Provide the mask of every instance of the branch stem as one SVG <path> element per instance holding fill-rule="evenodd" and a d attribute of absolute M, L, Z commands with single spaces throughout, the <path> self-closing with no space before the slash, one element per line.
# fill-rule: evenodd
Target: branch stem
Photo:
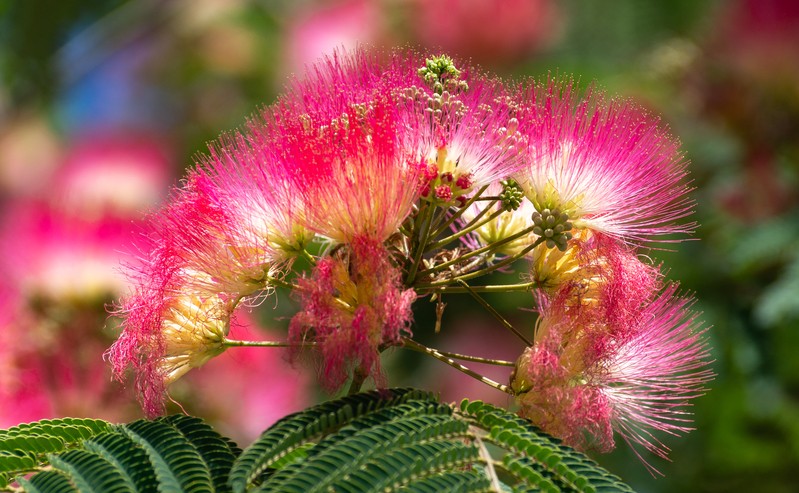
<path fill-rule="evenodd" d="M 505 327 L 524 342 L 528 346 L 532 346 L 532 342 L 509 322 L 489 303 L 473 290 L 471 288 L 465 281 L 458 279 L 458 281 L 469 293 L 476 301 L 480 304 Z"/>
<path fill-rule="evenodd" d="M 457 362 L 453 359 L 446 356 L 434 348 L 430 348 L 408 338 L 403 338 L 403 347 L 422 353 L 427 354 L 472 377 L 491 387 L 506 393 L 513 395 L 513 393 L 509 386 L 498 383 L 480 374 Z"/>

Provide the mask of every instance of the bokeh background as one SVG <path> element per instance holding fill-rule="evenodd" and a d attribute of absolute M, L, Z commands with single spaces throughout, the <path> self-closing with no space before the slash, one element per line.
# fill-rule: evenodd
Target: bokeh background
<path fill-rule="evenodd" d="M 166 197 L 206 142 L 235 127 L 262 104 L 270 104 L 288 76 L 338 45 L 411 46 L 458 55 L 506 77 L 546 77 L 547 73 L 573 74 L 586 84 L 594 80 L 609 93 L 629 96 L 659 115 L 683 141 L 686 158 L 690 160 L 699 228 L 696 241 L 680 244 L 674 252 L 649 251 L 687 291 L 696 293 L 713 348 L 715 380 L 693 409 L 697 429 L 686 437 L 670 438 L 673 462 L 654 462 L 666 477 L 653 480 L 625 445 L 597 460 L 642 492 L 798 492 L 799 448 L 799 3 L 792 0 L 661 1 L 521 0 L 185 0 L 161 1 L 7 0 L 0 2 L 0 426 L 65 414 L 127 421 L 141 416 L 131 394 L 111 381 L 101 354 L 114 338 L 117 322 L 105 312 L 127 288 L 117 266 L 135 257 L 137 223 Z M 245 444 L 280 416 L 319 400 L 311 372 L 292 369 L 279 350 L 230 350 L 177 383 L 171 395 L 188 411 L 218 422 L 223 431 Z M 443 349 L 513 359 L 523 348 L 471 303 L 450 298 L 441 335 L 424 340 Z M 392 384 L 411 384 L 439 390 L 446 399 L 481 398 L 509 406 L 508 399 L 435 361 L 394 352 L 387 360 Z M 237 319 L 234 329 L 241 337 L 280 338 L 293 308 L 291 299 L 280 299 Z M 520 328 L 532 324 L 528 298 L 503 296 L 492 298 Z M 418 334 L 434 324 L 434 306 L 422 306 L 416 317 Z M 484 370 L 504 382 L 508 372 Z"/>

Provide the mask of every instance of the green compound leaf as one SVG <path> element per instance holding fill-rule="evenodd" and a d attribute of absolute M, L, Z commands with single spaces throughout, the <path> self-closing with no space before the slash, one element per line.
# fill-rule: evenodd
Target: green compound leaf
<path fill-rule="evenodd" d="M 433 394 L 413 389 L 393 389 L 361 393 L 328 402 L 281 419 L 242 453 L 234 443 L 197 418 L 179 415 L 115 426 L 99 421 L 63 420 L 34 423 L 0 431 L 0 489 L 31 492 L 112 492 L 127 493 L 263 491 L 284 493 L 489 492 L 632 492 L 628 486 L 584 455 L 560 443 L 517 416 L 492 405 L 465 400 L 458 406 L 439 403 Z M 27 478 L 23 475 L 36 471 L 41 471 Z"/>
<path fill-rule="evenodd" d="M 483 440 L 506 450 L 506 454 L 502 459 L 501 467 L 519 480 L 518 488 L 524 484 L 535 487 L 539 491 L 569 491 L 590 492 L 608 491 L 633 492 L 631 488 L 585 455 L 569 447 L 562 445 L 560 441 L 544 433 L 525 420 L 500 408 L 478 401 L 471 402 L 465 399 L 460 406 L 460 411 L 465 419 L 472 420 L 476 426 L 488 431 Z"/>
<path fill-rule="evenodd" d="M 29 479 L 22 478 L 18 478 L 18 482 L 23 488 L 25 492 L 32 493 L 76 493 L 79 491 L 64 474 L 54 471 L 45 471 L 35 475 Z"/>
<path fill-rule="evenodd" d="M 65 451 L 78 446 L 81 441 L 111 429 L 112 425 L 106 421 L 91 419 L 63 418 L 26 423 L 7 429 L 0 430 L 0 487 L 4 488 L 12 481 L 15 476 L 24 475 L 48 464 L 48 455 Z"/>
<path fill-rule="evenodd" d="M 144 449 L 155 472 L 159 485 L 159 491 L 210 493 L 214 491 L 210 470 L 195 446 L 182 434 L 175 428 L 161 421 L 151 421 L 139 420 L 121 428 L 133 441 Z"/>
<path fill-rule="evenodd" d="M 227 480 L 234 461 L 241 451 L 233 442 L 219 434 L 199 418 L 182 415 L 172 415 L 161 420 L 177 429 L 185 438 L 191 442 L 198 451 L 209 471 L 212 479 L 215 491 L 220 493 L 232 491 L 227 484 Z"/>
<path fill-rule="evenodd" d="M 502 409 L 480 402 L 465 401 L 458 407 L 442 404 L 431 394 L 406 388 L 359 394 L 332 401 L 285 418 L 268 430 L 238 458 L 231 471 L 230 484 L 236 493 L 251 491 L 290 493 L 350 492 L 356 493 L 406 491 L 429 492 L 523 492 L 577 492 L 632 491 L 628 486 L 584 455 L 562 444 L 522 419 Z"/>
<path fill-rule="evenodd" d="M 83 450 L 72 450 L 58 456 L 50 456 L 50 462 L 54 469 L 63 472 L 82 493 L 135 493 L 134 484 L 125 477 L 114 464 L 97 454 Z"/>
<path fill-rule="evenodd" d="M 135 442 L 127 435 L 120 432 L 102 434 L 83 443 L 84 449 L 99 455 L 109 462 L 115 465 L 123 476 L 125 482 L 133 485 L 133 490 L 142 493 L 156 493 L 158 489 L 158 484 L 155 472 L 144 449 Z"/>
<path fill-rule="evenodd" d="M 392 389 L 362 393 L 345 397 L 316 406 L 304 411 L 287 416 L 276 423 L 248 448 L 242 454 L 237 460 L 231 472 L 229 483 L 235 493 L 241 493 L 254 484 L 262 474 L 284 456 L 311 441 L 316 441 L 337 430 L 357 417 L 369 414 L 379 409 L 398 405 L 410 400 L 429 401 L 433 396 L 429 393 L 413 389 Z"/>

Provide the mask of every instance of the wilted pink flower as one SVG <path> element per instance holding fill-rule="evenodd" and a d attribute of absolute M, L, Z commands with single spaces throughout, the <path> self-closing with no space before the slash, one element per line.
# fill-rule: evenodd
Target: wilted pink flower
<path fill-rule="evenodd" d="M 686 196 L 690 188 L 681 183 L 686 173 L 678 142 L 659 126 L 659 122 L 631 102 L 608 100 L 591 90 L 581 99 L 571 81 L 551 81 L 547 84 L 529 89 L 522 97 L 526 106 L 525 123 L 529 138 L 529 165 L 515 177 L 538 211 L 543 213 L 547 209 L 567 214 L 569 219 L 578 230 L 584 228 L 605 233 L 627 242 L 670 241 L 663 235 L 691 233 L 695 225 L 675 223 L 691 212 L 692 201 Z"/>
<path fill-rule="evenodd" d="M 330 390 L 335 390 L 343 384 L 352 368 L 356 368 L 371 375 L 380 383 L 382 377 L 379 362 L 379 349 L 385 345 L 397 345 L 403 335 L 410 335 L 411 306 L 417 295 L 412 289 L 403 289 L 401 282 L 401 271 L 392 264 L 389 252 L 380 244 L 368 238 L 358 237 L 352 242 L 348 251 L 342 250 L 320 260 L 314 270 L 311 278 L 302 280 L 298 292 L 304 308 L 293 317 L 290 328 L 290 339 L 298 343 L 311 339 L 319 344 L 323 359 L 322 383 Z"/>
<path fill-rule="evenodd" d="M 592 311 L 584 310 L 580 312 L 591 318 L 601 314 L 603 322 L 615 327 L 629 327 L 625 320 L 637 315 L 642 305 L 650 301 L 661 287 L 662 276 L 657 267 L 641 260 L 633 248 L 617 239 L 604 234 L 584 231 L 570 240 L 568 249 L 563 252 L 540 245 L 529 255 L 532 262 L 531 276 L 538 288 L 550 296 L 554 303 L 563 303 L 564 307 L 578 307 L 582 305 L 591 305 Z"/>
<path fill-rule="evenodd" d="M 582 311 L 593 307 L 567 308 L 560 303 L 543 303 L 538 329 L 543 334 L 519 359 L 513 385 L 520 395 L 521 413 L 550 433 L 563 439 L 567 444 L 583 448 L 590 444 L 607 451 L 614 447 L 613 431 L 617 432 L 632 446 L 639 445 L 665 459 L 669 449 L 654 435 L 655 430 L 675 435 L 691 430 L 686 408 L 690 400 L 703 394 L 705 385 L 713 376 L 708 366 L 709 351 L 695 314 L 687 310 L 692 300 L 675 296 L 676 286 L 671 284 L 651 303 L 643 305 L 639 316 L 623 320 L 631 326 L 619 329 L 597 317 L 600 322 L 591 324 Z M 593 344 L 592 335 L 599 332 L 623 334 L 599 345 Z M 649 470 L 655 470 L 642 457 Z"/>

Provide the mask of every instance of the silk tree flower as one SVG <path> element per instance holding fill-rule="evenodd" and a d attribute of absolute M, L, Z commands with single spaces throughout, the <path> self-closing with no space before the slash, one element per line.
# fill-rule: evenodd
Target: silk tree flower
<path fill-rule="evenodd" d="M 346 380 L 350 370 L 355 369 L 374 378 L 379 385 L 383 381 L 379 361 L 380 346 L 399 345 L 402 335 L 410 335 L 411 307 L 417 295 L 412 289 L 402 289 L 401 271 L 393 265 L 388 253 L 383 246 L 368 239 L 360 237 L 351 242 L 349 250 L 340 249 L 335 253 L 320 260 L 311 278 L 301 280 L 298 292 L 303 308 L 291 321 L 289 339 L 298 344 L 310 338 L 319 344 L 323 359 L 321 376 L 323 386 L 330 391 L 338 389 Z"/>
<path fill-rule="evenodd" d="M 403 127 L 412 130 L 403 136 L 408 139 L 407 148 L 419 147 L 419 160 L 424 166 L 422 185 L 422 197 L 444 204 L 450 202 L 462 206 L 471 192 L 506 178 L 522 166 L 520 151 L 524 148 L 524 137 L 519 131 L 519 122 L 514 116 L 515 106 L 500 83 L 485 77 L 472 69 L 458 69 L 453 60 L 445 56 L 427 58 L 418 73 L 433 90 L 417 84 L 403 90 L 404 106 L 400 114 L 404 122 Z"/>
<path fill-rule="evenodd" d="M 691 400 L 703 394 L 705 385 L 713 376 L 708 367 L 709 351 L 695 314 L 689 310 L 691 299 L 675 296 L 676 286 L 671 284 L 652 302 L 641 306 L 640 316 L 624 320 L 628 327 L 611 327 L 603 317 L 590 314 L 596 307 L 586 305 L 576 310 L 565 306 L 562 300 L 543 300 L 535 345 L 526 349 L 518 361 L 512 385 L 521 406 L 520 413 L 550 433 L 563 439 L 566 444 L 583 449 L 591 445 L 605 451 L 614 448 L 614 430 L 626 441 L 651 471 L 656 472 L 635 447 L 640 446 L 660 457 L 667 458 L 668 448 L 656 435 L 658 431 L 677 436 L 692 429 L 685 408 Z M 593 344 L 592 335 L 615 333 L 624 335 L 604 344 Z"/>
<path fill-rule="evenodd" d="M 525 147 L 523 135 L 518 130 L 518 122 L 513 116 L 516 106 L 500 82 L 489 78 L 473 68 L 456 65 L 456 61 L 446 56 L 425 57 L 409 51 L 393 51 L 383 61 L 378 54 L 357 50 L 350 53 L 339 51 L 312 66 L 305 79 L 295 81 L 282 101 L 293 113 L 319 117 L 319 125 L 326 125 L 325 118 L 334 121 L 354 108 L 360 108 L 383 96 L 389 102 L 396 121 L 396 138 L 400 151 L 422 166 L 421 189 L 423 196 L 446 203 L 462 204 L 467 194 L 473 190 L 508 176 L 521 166 L 520 151 Z"/>
<path fill-rule="evenodd" d="M 631 102 L 606 99 L 591 89 L 582 99 L 571 81 L 551 81 L 547 84 L 529 88 L 521 97 L 526 108 L 524 127 L 529 138 L 528 165 L 514 177 L 540 213 L 550 212 L 571 222 L 575 228 L 601 232 L 631 243 L 644 243 L 654 241 L 678 241 L 663 239 L 665 235 L 691 233 L 695 225 L 675 223 L 691 212 L 692 202 L 687 196 L 690 188 L 682 183 L 686 173 L 678 142 L 659 126 L 659 122 Z"/>
<path fill-rule="evenodd" d="M 313 240 L 314 234 L 307 229 L 305 217 L 307 207 L 303 196 L 297 192 L 292 177 L 294 161 L 286 162 L 287 156 L 281 156 L 274 135 L 281 135 L 281 129 L 275 121 L 278 110 L 269 118 L 266 111 L 260 120 L 250 122 L 247 132 L 222 137 L 218 144 L 209 146 L 210 156 L 202 158 L 195 173 L 213 188 L 217 207 L 225 210 L 232 220 L 247 225 L 239 230 L 250 237 L 241 239 L 247 244 L 256 245 L 266 241 L 271 257 L 269 261 L 276 265 L 290 262 Z"/>
<path fill-rule="evenodd" d="M 641 304 L 651 301 L 653 294 L 661 288 L 662 276 L 658 268 L 642 259 L 631 246 L 617 239 L 601 233 L 593 233 L 589 230 L 581 230 L 569 243 L 566 251 L 550 248 L 543 244 L 536 247 L 528 257 L 531 263 L 530 276 L 540 291 L 550 296 L 565 299 L 569 305 L 593 304 L 599 307 L 611 318 L 625 317 L 638 311 Z"/>
<path fill-rule="evenodd" d="M 324 120 L 325 116 L 303 115 L 309 120 L 284 129 L 287 135 L 286 162 L 293 164 L 294 188 L 306 204 L 316 204 L 305 211 L 305 223 L 311 231 L 340 243 L 350 243 L 356 238 L 369 238 L 380 244 L 396 232 L 409 213 L 418 196 L 419 168 L 398 145 L 397 124 L 390 101 L 380 97 L 371 102 L 351 107 L 332 121 Z"/>
<path fill-rule="evenodd" d="M 165 387 L 194 367 L 200 366 L 223 351 L 231 315 L 242 299 L 268 288 L 267 275 L 279 275 L 283 255 L 272 247 L 260 229 L 253 229 L 254 222 L 235 215 L 237 209 L 227 207 L 229 196 L 217 188 L 202 171 L 191 174 L 185 187 L 178 191 L 173 201 L 151 220 L 150 253 L 139 270 L 130 272 L 135 289 L 134 293 L 123 301 L 118 313 L 124 316 L 124 331 L 107 353 L 118 379 L 124 379 L 125 368 L 132 366 L 136 371 L 136 387 L 147 415 L 155 415 L 162 411 Z"/>

